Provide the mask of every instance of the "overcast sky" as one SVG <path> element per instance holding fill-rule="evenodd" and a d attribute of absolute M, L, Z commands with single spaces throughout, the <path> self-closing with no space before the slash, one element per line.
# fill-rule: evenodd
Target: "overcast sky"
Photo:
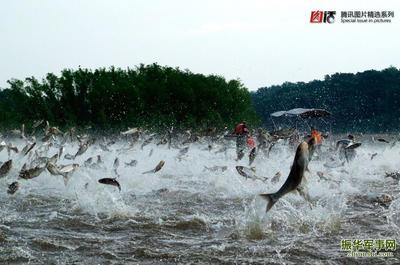
<path fill-rule="evenodd" d="M 370 69 L 381 69 L 391 66 L 400 67 L 400 1 L 394 0 L 379 1 L 313 0 L 304 1 L 292 0 L 238 0 L 149 0 L 145 1 L 133 0 L 63 0 L 15 0 L 0 2 L 0 87 L 5 87 L 7 79 L 31 76 L 42 78 L 49 72 L 59 73 L 63 68 L 91 68 L 115 66 L 124 68 L 142 63 L 156 63 L 187 69 L 197 73 L 224 75 L 228 79 L 239 78 L 251 90 L 288 81 L 307 81 L 323 78 L 325 74 L 340 72 L 355 72 Z M 395 17 L 390 24 L 343 24 L 339 22 L 341 11 L 386 11 L 395 11 Z M 311 10 L 334 10 L 338 12 L 335 24 L 309 24 Z"/>

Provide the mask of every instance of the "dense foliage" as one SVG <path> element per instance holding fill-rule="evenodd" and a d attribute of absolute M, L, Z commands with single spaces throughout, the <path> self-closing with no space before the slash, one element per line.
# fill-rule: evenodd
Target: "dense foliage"
<path fill-rule="evenodd" d="M 253 122 L 257 122 L 257 118 L 252 106 L 250 94 L 240 81 L 234 80 L 227 81 L 221 76 L 196 74 L 175 68 L 153 65 L 141 65 L 133 69 L 122 70 L 117 68 L 90 70 L 86 69 L 70 70 L 63 70 L 60 77 L 50 73 L 41 81 L 33 77 L 27 78 L 23 81 L 15 79 L 8 81 L 10 87 L 0 91 L 0 121 L 2 127 L 15 127 L 23 123 L 30 125 L 36 120 L 46 119 L 52 124 L 63 126 L 90 126 L 103 129 L 141 126 L 156 129 L 160 129 L 172 126 L 176 128 L 198 128 L 230 126 L 243 119 Z"/>
<path fill-rule="evenodd" d="M 316 80 L 306 83 L 302 82 L 294 83 L 285 83 L 281 85 L 261 88 L 256 92 L 252 94 L 252 98 L 256 111 L 266 126 L 272 127 L 272 121 L 270 114 L 276 111 L 283 110 L 288 110 L 294 108 L 323 108 L 329 111 L 333 114 L 329 121 L 332 126 L 333 131 L 340 132 L 358 131 L 367 132 L 398 132 L 400 128 L 400 70 L 393 67 L 380 71 L 371 70 L 355 74 L 341 73 L 337 73 L 331 76 L 327 75 L 323 81 Z"/>
<path fill-rule="evenodd" d="M 40 81 L 33 77 L 22 80 L 13 79 L 8 81 L 9 87 L 0 91 L 0 127 L 5 128 L 17 128 L 22 122 L 29 126 L 36 120 L 46 119 L 52 124 L 64 127 L 74 126 L 83 127 L 89 125 L 95 128 L 106 129 L 119 129 L 138 126 L 156 129 L 163 129 L 172 126 L 176 128 L 200 128 L 232 126 L 240 120 L 246 120 L 256 125 L 257 119 L 253 106 L 266 127 L 273 128 L 270 113 L 280 110 L 287 110 L 298 107 L 307 108 L 325 108 L 333 114 L 328 120 L 335 132 L 361 131 L 366 132 L 395 132 L 400 130 L 400 70 L 393 67 L 380 71 L 371 70 L 355 74 L 337 73 L 331 76 L 327 75 L 324 80 L 315 80 L 310 82 L 286 83 L 281 85 L 262 88 L 252 94 L 253 107 L 249 93 L 239 80 L 226 81 L 223 77 L 212 75 L 207 76 L 169 67 L 152 64 L 125 70 L 115 68 L 91 70 L 85 69 L 71 70 L 66 68 L 59 77 L 50 73 Z M 292 123 L 289 119 L 275 119 L 276 123 Z"/>

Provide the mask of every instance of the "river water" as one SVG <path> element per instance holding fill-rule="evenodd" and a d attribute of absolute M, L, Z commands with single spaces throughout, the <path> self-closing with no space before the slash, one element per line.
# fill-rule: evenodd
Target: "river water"
<path fill-rule="evenodd" d="M 227 141 L 228 148 L 225 152 L 215 153 L 223 145 L 214 143 L 211 151 L 207 149 L 208 142 L 191 143 L 187 154 L 178 159 L 178 149 L 152 143 L 141 149 L 139 143 L 130 150 L 126 141 L 121 139 L 109 147 L 110 152 L 103 151 L 98 144 L 91 145 L 87 152 L 73 160 L 61 159 L 58 164 L 78 163 L 82 166 L 74 172 L 66 187 L 61 176 L 54 176 L 45 171 L 39 177 L 29 180 L 19 179 L 20 189 L 13 195 L 7 194 L 8 185 L 17 179 L 18 173 L 27 158 L 11 152 L 13 167 L 8 175 L 0 180 L 0 264 L 300 264 L 399 264 L 400 252 L 396 250 L 393 257 L 346 257 L 347 252 L 341 250 L 341 239 L 394 239 L 399 241 L 400 228 L 400 188 L 397 180 L 385 177 L 385 173 L 400 170 L 400 142 L 393 146 L 383 143 L 365 143 L 357 149 L 357 158 L 342 166 L 329 158 L 335 155 L 328 152 L 329 143 L 325 142 L 320 153 L 310 163 L 306 186 L 311 199 L 311 205 L 296 193 L 285 195 L 266 215 L 265 210 L 266 202 L 256 194 L 277 191 L 286 179 L 295 153 L 295 148 L 282 143 L 276 144 L 268 157 L 259 152 L 253 164 L 257 175 L 270 178 L 265 182 L 243 178 L 236 172 L 235 165 L 248 166 L 248 158 L 236 163 L 234 143 Z M 120 164 L 117 170 L 121 193 L 115 186 L 99 184 L 97 179 L 116 176 L 112 164 L 117 156 Z M 83 163 L 88 157 L 100 155 L 105 164 L 97 168 L 84 167 Z M 380 203 L 373 199 L 383 194 L 391 195 L 393 200 L 387 203 Z M 149 174 L 141 174 L 155 167 L 163 159 L 166 165 L 158 172 Z M 76 154 L 78 143 L 68 143 L 64 153 Z M 205 167 L 226 166 L 226 170 L 209 171 Z M 9 160 L 5 148 L 0 154 L 0 161 Z M 271 179 L 278 171 L 283 175 L 275 184 Z M 58 152 L 58 148 L 51 147 L 47 153 L 50 157 Z M 21 140 L 12 140 L 21 149 L 24 144 Z M 125 166 L 133 159 L 138 161 L 136 166 Z M 325 179 L 319 179 L 318 171 L 323 172 Z M 372 153 L 378 154 L 371 160 Z"/>

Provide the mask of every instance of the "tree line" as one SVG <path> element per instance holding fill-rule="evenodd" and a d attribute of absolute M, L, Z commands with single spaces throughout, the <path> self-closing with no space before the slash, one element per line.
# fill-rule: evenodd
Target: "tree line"
<path fill-rule="evenodd" d="M 197 74 L 188 71 L 156 64 L 141 65 L 134 68 L 122 69 L 113 67 L 96 69 L 64 69 L 59 76 L 49 72 L 41 81 L 32 76 L 23 80 L 9 79 L 7 88 L 0 90 L 0 127 L 4 129 L 17 128 L 23 123 L 28 127 L 38 120 L 47 120 L 52 124 L 63 128 L 91 126 L 96 129 L 107 130 L 117 130 L 129 127 L 143 127 L 155 130 L 173 127 L 183 129 L 196 129 L 232 127 L 239 121 L 245 120 L 252 126 L 259 125 L 259 120 L 268 128 L 273 129 L 273 121 L 269 115 L 275 111 L 296 108 L 322 108 L 331 112 L 332 116 L 327 120 L 333 131 L 340 132 L 358 131 L 363 132 L 398 132 L 400 128 L 400 70 L 394 67 L 387 68 L 381 71 L 371 70 L 354 74 L 348 73 L 338 73 L 325 76 L 324 80 L 315 80 L 310 82 L 284 83 L 280 85 L 261 88 L 251 94 L 239 80 L 225 80 L 222 76 Z M 294 125 L 288 119 L 280 119 L 280 124 L 285 126 Z"/>
<path fill-rule="evenodd" d="M 19 127 L 23 122 L 28 126 L 39 120 L 47 120 L 52 124 L 64 127 L 81 127 L 90 126 L 103 130 L 133 127 L 143 127 L 157 130 L 171 127 L 180 128 L 200 128 L 232 126 L 239 121 L 246 120 L 256 125 L 258 119 L 252 106 L 250 93 L 239 80 L 225 80 L 222 76 L 197 74 L 188 71 L 156 64 L 146 65 L 141 64 L 133 69 L 129 68 L 125 70 L 115 67 L 92 70 L 80 68 L 76 70 L 68 69 L 63 70 L 59 76 L 49 72 L 41 81 L 32 76 L 24 80 L 12 79 L 8 81 L 9 87 L 0 90 L 0 126 L 4 128 Z"/>
<path fill-rule="evenodd" d="M 332 131 L 341 132 L 349 132 L 353 131 L 382 133 L 387 132 L 398 132 L 400 128 L 400 70 L 394 67 L 390 67 L 381 71 L 370 70 L 354 74 L 348 73 L 336 73 L 332 75 L 326 75 L 324 80 L 315 80 L 307 83 L 303 82 L 291 83 L 287 82 L 281 85 L 261 88 L 256 92 L 252 92 L 252 101 L 257 113 L 266 127 L 273 127 L 274 120 L 270 116 L 271 113 L 281 110 L 288 110 L 294 108 L 322 108 L 331 112 L 332 116 L 325 121 L 331 124 Z M 286 123 L 291 123 L 287 118 Z M 281 122 L 285 123 L 284 117 Z M 308 122 L 312 124 L 313 120 Z"/>

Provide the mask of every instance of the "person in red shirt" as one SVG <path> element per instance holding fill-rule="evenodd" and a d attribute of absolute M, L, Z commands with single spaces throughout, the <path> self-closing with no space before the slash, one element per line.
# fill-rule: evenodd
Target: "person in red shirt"
<path fill-rule="evenodd" d="M 244 149 L 246 148 L 247 140 L 247 139 L 249 135 L 249 131 L 248 129 L 245 121 L 242 121 L 242 122 L 236 125 L 233 133 L 236 137 L 236 146 L 237 160 L 239 160 L 243 158 L 244 154 Z"/>
<path fill-rule="evenodd" d="M 233 134 L 242 136 L 245 135 L 249 134 L 249 130 L 248 129 L 245 121 L 242 121 L 242 122 L 236 125 L 235 129 Z"/>

